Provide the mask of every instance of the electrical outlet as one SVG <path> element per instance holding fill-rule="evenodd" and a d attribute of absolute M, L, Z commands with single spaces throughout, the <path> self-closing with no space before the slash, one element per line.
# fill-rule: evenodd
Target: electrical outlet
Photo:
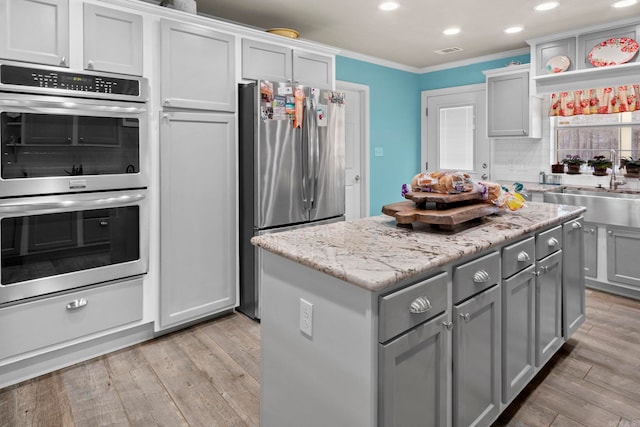
<path fill-rule="evenodd" d="M 313 316 L 313 304 L 312 304 L 301 297 L 300 302 L 300 310 L 299 317 L 300 329 L 302 332 L 310 337 L 312 336 Z"/>

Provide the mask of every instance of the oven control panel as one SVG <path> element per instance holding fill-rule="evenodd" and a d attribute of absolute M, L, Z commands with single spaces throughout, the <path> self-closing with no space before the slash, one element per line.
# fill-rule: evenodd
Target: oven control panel
<path fill-rule="evenodd" d="M 120 99 L 124 98 L 144 100 L 144 78 L 124 78 L 104 73 L 90 72 L 78 72 L 61 70 L 54 67 L 38 66 L 25 66 L 2 62 L 0 66 L 0 89 L 9 89 L 13 91 L 23 88 L 23 91 L 44 93 L 53 95 L 60 94 L 75 94 L 75 96 L 89 97 L 93 96 L 101 98 L 111 97 Z"/>

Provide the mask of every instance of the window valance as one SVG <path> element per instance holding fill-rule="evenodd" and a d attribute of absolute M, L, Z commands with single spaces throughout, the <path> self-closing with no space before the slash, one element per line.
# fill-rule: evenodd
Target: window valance
<path fill-rule="evenodd" d="M 549 116 L 565 116 L 599 114 L 607 114 L 625 112 L 640 110 L 640 84 L 622 86 L 592 89 L 587 89 L 563 92 L 553 93 L 551 95 L 550 109 Z"/>

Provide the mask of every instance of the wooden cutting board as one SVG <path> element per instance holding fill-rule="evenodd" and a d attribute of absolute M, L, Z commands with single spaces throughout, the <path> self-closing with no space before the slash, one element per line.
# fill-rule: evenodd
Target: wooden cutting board
<path fill-rule="evenodd" d="M 440 209 L 439 204 L 457 203 L 458 202 L 473 200 L 478 200 L 482 199 L 481 193 L 475 192 L 464 192 L 452 194 L 446 194 L 430 192 L 408 192 L 405 196 L 406 199 L 411 200 L 417 204 L 415 205 L 423 205 L 429 202 L 435 202 Z"/>
<path fill-rule="evenodd" d="M 499 212 L 500 208 L 491 204 L 485 203 L 477 203 L 454 207 L 447 209 L 426 209 L 418 207 L 413 201 L 404 201 L 383 206 L 382 211 L 385 214 L 394 217 L 399 225 L 407 225 L 416 222 L 438 225 L 444 229 L 451 229 L 456 225 L 474 219 Z"/>

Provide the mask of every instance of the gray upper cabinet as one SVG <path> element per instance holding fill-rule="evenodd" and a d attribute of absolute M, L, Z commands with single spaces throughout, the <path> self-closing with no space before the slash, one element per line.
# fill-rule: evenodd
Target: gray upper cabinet
<path fill-rule="evenodd" d="M 536 66 L 535 75 L 544 75 L 552 73 L 547 68 L 547 63 L 552 59 L 556 57 L 563 56 L 569 59 L 570 63 L 566 71 L 571 71 L 576 69 L 575 59 L 576 55 L 576 37 L 570 37 L 559 40 L 547 42 L 536 45 Z"/>
<path fill-rule="evenodd" d="M 563 224 L 563 260 L 562 273 L 563 277 L 562 281 L 563 285 L 563 307 L 562 311 L 563 317 L 563 333 L 565 340 L 572 336 L 573 334 L 585 320 L 585 285 L 584 252 L 582 249 L 584 245 L 583 220 L 584 219 L 580 218 Z"/>
<path fill-rule="evenodd" d="M 588 60 L 588 55 L 593 47 L 609 39 L 623 37 L 631 38 L 637 40 L 639 25 L 629 25 L 631 26 L 622 27 L 614 29 L 587 34 L 579 36 L 578 41 L 577 69 L 594 68 L 596 67 Z M 636 55 L 630 62 L 640 62 L 640 56 Z"/>
<path fill-rule="evenodd" d="M 487 97 L 487 137 L 516 137 L 541 138 L 541 99 L 530 95 L 529 64 L 522 66 L 507 67 L 503 70 L 494 70 L 486 71 Z"/>
<path fill-rule="evenodd" d="M 84 57 L 83 67 L 88 70 L 93 70 L 134 75 L 143 75 L 143 23 L 142 16 L 135 14 L 91 4 L 84 3 Z"/>
<path fill-rule="evenodd" d="M 0 26 L 2 33 L 0 37 L 0 57 L 5 59 L 68 67 L 69 47 L 69 7 L 68 0 L 0 0 Z M 37 25 L 24 25 L 25 22 L 37 22 Z"/>
<path fill-rule="evenodd" d="M 321 88 L 331 89 L 333 85 L 334 67 L 334 57 L 326 56 L 297 50 L 284 46 L 270 44 L 248 39 L 242 39 L 242 75 L 243 79 L 256 80 L 289 81 L 300 84 Z"/>
<path fill-rule="evenodd" d="M 161 23 L 161 96 L 163 107 L 169 107 L 230 112 L 236 111 L 235 61 L 235 37 L 229 34 L 218 32 L 202 26 L 194 25 L 163 19 Z"/>

